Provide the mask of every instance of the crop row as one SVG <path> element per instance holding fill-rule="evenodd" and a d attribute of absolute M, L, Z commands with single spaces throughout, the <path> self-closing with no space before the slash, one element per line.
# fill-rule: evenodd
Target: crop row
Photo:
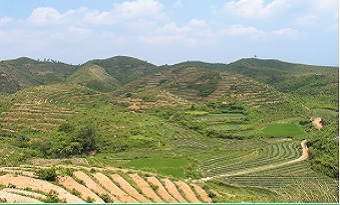
<path fill-rule="evenodd" d="M 291 159 L 297 158 L 300 154 L 296 148 L 296 143 L 281 143 L 279 144 L 273 144 L 264 148 L 257 149 L 252 151 L 253 152 L 248 151 L 243 154 L 227 157 L 218 158 L 213 160 L 209 160 L 203 163 L 201 167 L 202 172 L 206 176 L 214 176 L 228 173 L 262 166 L 281 163 Z"/>
<path fill-rule="evenodd" d="M 103 203 L 107 202 L 114 203 L 148 203 L 152 202 L 161 203 L 190 203 L 212 202 L 206 191 L 196 184 L 189 184 L 185 182 L 176 180 L 171 180 L 168 178 L 161 178 L 156 176 L 142 175 L 135 173 L 114 172 L 107 170 L 103 172 L 96 171 L 93 167 L 91 172 L 85 171 L 71 171 L 70 169 L 61 171 L 68 174 L 59 175 L 56 179 L 56 183 L 51 183 L 47 181 L 35 178 L 37 175 L 30 171 L 20 172 L 20 170 L 16 170 L 16 175 L 8 174 L 0 176 L 0 184 L 5 187 L 10 187 L 13 189 L 0 189 L 0 198 L 10 203 L 14 195 L 19 200 L 29 200 L 21 202 L 28 203 L 33 201 L 37 202 L 41 201 L 46 202 L 58 202 L 77 203 L 88 202 Z M 11 173 L 13 170 L 2 170 Z M 52 201 L 51 195 L 54 195 L 53 199 L 58 201 Z M 24 188 L 27 192 L 22 195 Z M 19 175 L 25 173 L 26 176 Z M 27 198 L 21 197 L 26 196 Z"/>

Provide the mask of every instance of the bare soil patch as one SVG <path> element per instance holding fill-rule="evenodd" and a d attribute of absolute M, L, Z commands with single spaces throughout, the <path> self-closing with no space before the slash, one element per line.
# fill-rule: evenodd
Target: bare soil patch
<path fill-rule="evenodd" d="M 162 199 L 157 195 L 146 181 L 137 174 L 130 174 L 129 176 L 134 180 L 138 187 L 139 186 L 142 190 L 143 192 L 155 202 L 158 203 L 164 203 Z"/>
<path fill-rule="evenodd" d="M 75 181 L 72 177 L 68 176 L 64 176 L 62 177 L 58 177 L 58 183 L 62 185 L 68 189 L 71 190 L 75 189 L 76 190 L 80 193 L 81 198 L 82 198 L 85 200 L 89 197 L 93 199 L 93 202 L 98 203 L 104 203 L 104 202 L 101 198 L 91 191 L 91 190 Z"/>
<path fill-rule="evenodd" d="M 167 189 L 168 193 L 169 193 L 180 203 L 188 203 L 182 196 L 177 189 L 177 188 L 170 179 L 166 178 L 161 180 L 165 183 L 164 184 L 166 189 Z"/>
<path fill-rule="evenodd" d="M 127 203 L 137 203 L 137 201 L 123 191 L 116 185 L 112 182 L 110 178 L 101 173 L 95 173 L 93 176 L 97 179 L 100 184 L 109 191 L 115 196 L 122 202 Z"/>
<path fill-rule="evenodd" d="M 24 196 L 17 194 L 5 191 L 6 190 L 0 190 L 0 199 L 5 199 L 6 201 L 6 203 L 42 203 L 42 202 L 36 199 L 25 196 Z"/>
<path fill-rule="evenodd" d="M 323 127 L 323 120 L 320 118 L 315 118 L 312 123 L 315 128 L 319 130 Z"/>
<path fill-rule="evenodd" d="M 145 203 L 150 203 L 150 200 L 147 199 L 142 195 L 133 187 L 123 178 L 119 175 L 118 174 L 115 174 L 111 175 L 111 177 L 113 180 L 114 181 L 120 185 L 124 190 L 125 191 L 140 202 Z"/>
<path fill-rule="evenodd" d="M 52 190 L 53 190 L 57 193 L 59 198 L 62 199 L 66 199 L 64 200 L 68 203 L 84 203 L 84 201 L 78 197 L 71 194 L 64 189 L 60 187 L 43 180 L 37 179 L 32 178 L 24 176 L 14 176 L 10 174 L 8 174 L 0 176 L 0 184 L 6 186 L 10 184 L 14 185 L 19 188 L 23 189 L 28 188 L 30 188 L 34 190 L 38 190 L 44 192 L 44 193 L 48 193 Z"/>
<path fill-rule="evenodd" d="M 191 185 L 199 195 L 202 200 L 206 203 L 212 203 L 212 200 L 211 199 L 205 190 L 201 187 L 195 184 L 191 184 Z"/>
<path fill-rule="evenodd" d="M 197 198 L 195 194 L 191 189 L 185 182 L 181 181 L 176 181 L 178 182 L 175 182 L 184 193 L 186 197 L 190 202 L 197 203 L 201 203 L 201 201 Z"/>
<path fill-rule="evenodd" d="M 109 193 L 98 184 L 90 177 L 81 171 L 76 171 L 72 173 L 76 178 L 83 181 L 88 188 L 99 194 L 107 194 Z"/>
<path fill-rule="evenodd" d="M 165 202 L 170 203 L 177 203 L 177 202 L 167 191 L 162 184 L 156 177 L 152 176 L 153 177 L 147 177 L 147 181 L 151 184 L 158 187 L 156 191 L 158 194 Z"/>
<path fill-rule="evenodd" d="M 12 188 L 6 188 L 1 190 L 9 193 L 17 194 L 21 194 L 29 197 L 38 198 L 45 199 L 46 197 L 45 195 L 29 191 L 23 190 Z"/>

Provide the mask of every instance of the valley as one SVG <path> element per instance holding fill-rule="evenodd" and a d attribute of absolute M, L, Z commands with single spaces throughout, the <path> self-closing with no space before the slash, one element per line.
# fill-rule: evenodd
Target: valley
<path fill-rule="evenodd" d="M 173 65 L 157 66 L 138 59 L 122 56 L 93 60 L 77 66 L 64 64 L 60 62 L 46 62 L 25 58 L 0 61 L 0 201 L 11 203 L 63 202 L 74 203 L 90 202 L 107 203 L 222 203 L 311 203 L 338 203 L 339 169 L 339 86 L 339 72 L 337 67 L 315 66 L 288 63 L 276 60 L 244 59 L 228 64 L 221 64 L 198 62 L 185 62 Z M 318 126 L 312 123 L 317 120 Z"/>

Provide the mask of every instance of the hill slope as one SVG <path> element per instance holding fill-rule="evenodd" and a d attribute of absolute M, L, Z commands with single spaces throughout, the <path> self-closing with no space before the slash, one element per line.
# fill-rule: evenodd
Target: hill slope
<path fill-rule="evenodd" d="M 47 61 L 43 62 L 23 57 L 14 60 L 0 61 L 0 92 L 15 93 L 15 92 L 28 87 L 39 85 L 49 84 L 63 82 L 67 76 L 75 72 L 78 66 L 70 65 L 62 63 L 56 62 L 49 62 Z"/>

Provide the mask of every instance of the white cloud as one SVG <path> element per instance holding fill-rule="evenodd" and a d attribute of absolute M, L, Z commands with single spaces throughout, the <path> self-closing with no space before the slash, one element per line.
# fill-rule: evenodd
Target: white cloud
<path fill-rule="evenodd" d="M 31 15 L 28 19 L 31 23 L 39 25 L 56 24 L 61 24 L 67 22 L 68 18 L 76 12 L 77 11 L 71 10 L 67 11 L 67 12 L 62 14 L 57 10 L 53 8 L 49 7 L 40 7 L 35 9 L 34 9 Z"/>
<path fill-rule="evenodd" d="M 157 0 L 138 0 L 134 1 L 126 1 L 120 4 L 114 4 L 114 6 L 113 13 L 125 19 L 138 18 L 147 16 L 156 17 L 160 14 L 162 9 L 163 9 L 164 5 L 162 4 Z"/>
<path fill-rule="evenodd" d="M 286 9 L 291 7 L 292 5 L 291 0 L 273 0 L 269 3 L 267 4 L 266 5 L 265 0 L 240 0 L 236 1 L 232 1 L 225 3 L 224 7 L 222 8 L 222 12 L 233 15 L 240 16 L 248 18 L 266 18 L 278 13 L 279 12 Z"/>
<path fill-rule="evenodd" d="M 192 19 L 188 22 L 188 26 L 193 27 L 202 27 L 206 26 L 206 21 L 203 19 L 198 19 L 194 18 Z"/>
<path fill-rule="evenodd" d="M 289 37 L 296 36 L 300 33 L 298 31 L 291 28 L 282 28 L 284 29 L 280 29 L 272 31 L 271 33 L 278 36 L 287 36 Z"/>
<path fill-rule="evenodd" d="M 1 18 L 0 19 L 0 26 L 2 26 L 9 23 L 13 21 L 13 19 L 6 16 Z"/>
<path fill-rule="evenodd" d="M 221 30 L 220 33 L 221 35 L 236 36 L 248 36 L 257 37 L 265 35 L 265 32 L 254 27 L 250 26 L 237 25 L 233 25 L 231 26 L 230 26 Z"/>
<path fill-rule="evenodd" d="M 296 19 L 296 23 L 299 25 L 306 26 L 310 26 L 316 24 L 318 22 L 319 18 L 317 15 L 304 15 L 306 16 L 301 16 Z"/>
<path fill-rule="evenodd" d="M 313 0 L 313 7 L 315 10 L 322 11 L 331 11 L 338 10 L 339 6 L 339 1 L 337 0 Z"/>

